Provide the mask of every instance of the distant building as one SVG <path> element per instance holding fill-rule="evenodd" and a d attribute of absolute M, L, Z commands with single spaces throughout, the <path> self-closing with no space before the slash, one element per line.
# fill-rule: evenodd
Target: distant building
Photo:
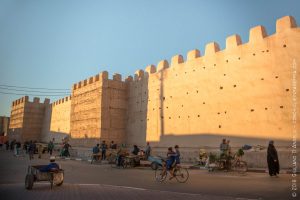
<path fill-rule="evenodd" d="M 9 126 L 10 117 L 2 116 L 0 116 L 0 136 L 6 136 L 8 132 Z"/>

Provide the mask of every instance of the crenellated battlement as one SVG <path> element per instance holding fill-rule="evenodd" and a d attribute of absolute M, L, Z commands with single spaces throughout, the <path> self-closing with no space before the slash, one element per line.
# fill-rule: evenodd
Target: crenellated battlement
<path fill-rule="evenodd" d="M 34 103 L 38 104 L 42 103 L 40 101 L 40 98 L 36 97 L 33 98 L 33 101 L 31 101 L 29 100 L 29 96 L 25 96 L 23 97 L 22 97 L 12 102 L 12 106 L 15 106 L 26 103 L 26 102 L 30 103 Z M 50 103 L 50 99 L 46 98 L 45 97 L 43 104 L 48 104 Z"/>
<path fill-rule="evenodd" d="M 69 96 L 67 96 L 55 101 L 56 102 L 54 102 L 50 105 L 54 106 L 65 103 L 69 101 L 71 101 L 72 98 L 71 95 Z"/>
<path fill-rule="evenodd" d="M 109 79 L 109 75 L 107 71 L 104 71 L 94 76 L 88 78 L 77 83 L 73 84 L 73 85 L 72 89 L 75 90 L 82 88 L 89 85 L 94 84 L 94 83 L 99 81 L 102 82 L 105 80 L 122 81 L 122 75 L 117 73 L 114 73 L 112 79 Z"/>
<path fill-rule="evenodd" d="M 104 71 L 94 76 L 88 78 L 84 80 L 80 81 L 77 83 L 73 84 L 73 85 L 72 89 L 75 90 L 79 89 L 86 86 L 94 83 L 99 81 L 108 80 L 108 72 L 106 71 Z"/>
<path fill-rule="evenodd" d="M 206 44 L 205 49 L 204 56 L 201 56 L 200 51 L 196 49 L 189 51 L 186 56 L 186 62 L 182 55 L 176 55 L 171 58 L 171 62 L 170 66 L 167 60 L 163 60 L 158 63 L 156 68 L 155 65 L 148 65 L 145 69 L 145 73 L 152 74 L 159 73 L 164 70 L 169 68 L 171 66 L 172 67 L 200 58 L 203 59 L 210 57 L 211 58 L 215 56 L 220 52 L 225 54 L 229 51 L 234 50 L 240 48 L 244 45 L 258 45 L 264 42 L 266 38 L 277 34 L 281 34 L 293 28 L 298 28 L 295 19 L 291 16 L 286 16 L 281 18 L 276 21 L 276 32 L 272 35 L 268 35 L 266 30 L 264 26 L 259 25 L 254 27 L 249 30 L 249 42 L 243 44 L 241 38 L 238 34 L 234 34 L 226 38 L 226 48 L 223 50 L 221 50 L 219 45 L 217 42 L 213 42 Z M 137 70 L 134 75 L 134 80 L 136 81 L 142 79 L 144 76 L 144 70 Z M 126 82 L 133 81 L 130 77 L 125 80 Z"/>

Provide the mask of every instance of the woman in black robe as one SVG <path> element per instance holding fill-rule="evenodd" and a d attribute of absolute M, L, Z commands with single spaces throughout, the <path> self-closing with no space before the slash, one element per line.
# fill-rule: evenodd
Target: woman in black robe
<path fill-rule="evenodd" d="M 275 148 L 274 143 L 274 141 L 270 141 L 269 144 L 267 152 L 267 158 L 269 173 L 270 176 L 277 176 L 278 173 L 279 175 L 279 163 L 277 151 Z"/>

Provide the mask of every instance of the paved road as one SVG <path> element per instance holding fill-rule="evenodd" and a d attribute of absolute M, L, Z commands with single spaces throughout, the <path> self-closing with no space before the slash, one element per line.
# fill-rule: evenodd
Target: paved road
<path fill-rule="evenodd" d="M 278 199 L 283 200 L 288 199 L 292 199 L 290 190 L 291 180 L 291 176 L 287 174 L 280 175 L 280 178 L 270 178 L 267 174 L 257 173 L 248 173 L 245 175 L 240 175 L 232 172 L 228 173 L 222 172 L 211 173 L 200 170 L 190 170 L 190 178 L 187 183 L 183 184 L 178 183 L 174 180 L 158 183 L 154 179 L 154 172 L 149 169 L 121 169 L 111 168 L 110 165 L 92 165 L 86 162 L 66 160 L 59 160 L 58 162 L 65 170 L 65 180 L 64 185 L 60 187 L 56 187 L 51 191 L 48 183 L 43 183 L 35 184 L 33 191 L 28 191 L 24 189 L 24 182 L 27 166 L 35 164 L 47 164 L 48 160 L 44 159 L 29 161 L 28 157 L 13 157 L 11 152 L 7 152 L 0 150 L 0 199 L 54 199 L 81 199 L 85 198 L 92 199 L 103 199 L 107 200 L 112 199 L 158 199 L 173 199 L 184 199 L 188 200 L 201 199 L 205 200 L 224 199 Z"/>

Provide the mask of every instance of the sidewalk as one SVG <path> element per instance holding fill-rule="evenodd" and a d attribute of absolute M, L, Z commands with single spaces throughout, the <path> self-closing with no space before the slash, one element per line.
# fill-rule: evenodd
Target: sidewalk
<path fill-rule="evenodd" d="M 205 167 L 190 163 L 181 163 L 181 166 L 188 169 L 192 169 L 197 170 L 197 169 L 202 170 L 207 170 Z M 57 159 L 71 160 L 78 161 L 89 162 L 90 164 L 91 160 L 90 159 L 86 159 L 71 157 L 57 157 Z M 267 169 L 263 168 L 248 168 L 247 172 L 263 173 L 267 173 Z M 150 164 L 152 164 L 148 161 L 141 161 L 141 165 L 138 167 L 135 168 L 138 169 L 145 169 L 145 167 L 150 168 Z M 281 169 L 280 172 L 280 174 L 292 174 L 292 170 L 290 169 Z M 109 164 L 108 161 L 102 161 L 101 164 Z M 298 175 L 300 172 L 297 172 Z"/>

